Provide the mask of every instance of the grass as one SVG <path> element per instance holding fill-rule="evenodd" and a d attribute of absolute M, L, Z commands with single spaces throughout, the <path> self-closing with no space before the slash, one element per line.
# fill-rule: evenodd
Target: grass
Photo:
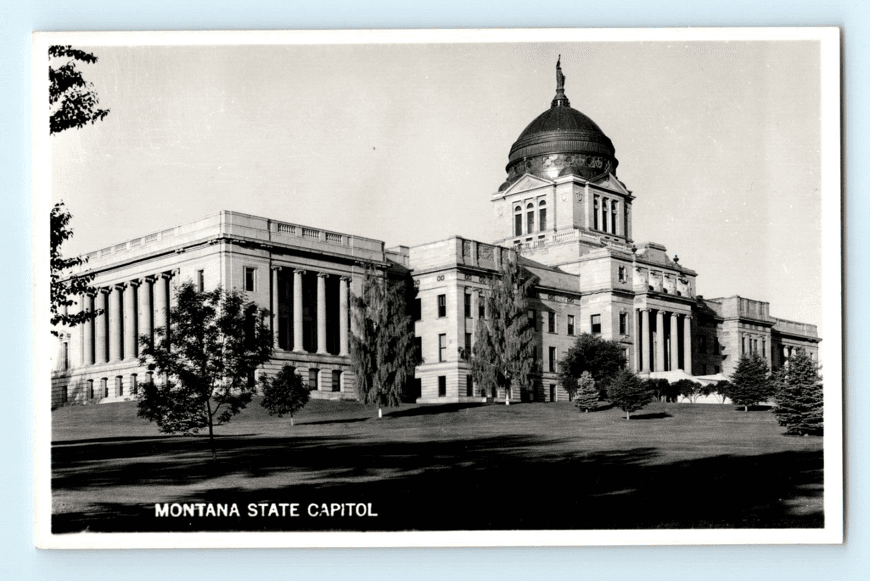
<path fill-rule="evenodd" d="M 269 417 L 256 400 L 230 423 L 217 429 L 218 462 L 211 463 L 207 438 L 161 435 L 155 425 L 136 417 L 135 403 L 60 408 L 52 413 L 53 532 L 96 531 L 293 530 L 613 529 L 739 527 L 756 528 L 823 527 L 822 439 L 786 437 L 769 411 L 737 412 L 733 406 L 655 403 L 626 420 L 618 408 L 583 414 L 568 404 L 401 406 L 376 419 L 376 410 L 351 402 L 311 401 L 290 426 L 289 418 Z M 238 503 L 240 517 L 155 518 L 154 503 Z M 378 517 L 309 517 L 304 514 L 309 503 L 371 503 Z M 300 502 L 300 518 L 261 518 L 246 516 L 247 503 Z"/>

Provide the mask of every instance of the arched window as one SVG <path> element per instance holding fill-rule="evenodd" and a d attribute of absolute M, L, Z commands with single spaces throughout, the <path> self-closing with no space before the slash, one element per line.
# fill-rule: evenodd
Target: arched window
<path fill-rule="evenodd" d="M 618 207 L 618 202 L 614 200 L 615 201 L 611 201 L 611 231 L 613 234 L 617 234 L 616 227 L 617 223 Z"/>
<path fill-rule="evenodd" d="M 602 218 L 601 232 L 608 232 L 608 201 L 605 197 L 602 201 L 603 212 L 601 212 Z"/>
<path fill-rule="evenodd" d="M 514 212 L 514 236 L 522 236 L 522 211 L 521 206 L 516 206 Z"/>
<path fill-rule="evenodd" d="M 534 232 L 534 204 L 530 203 L 526 206 L 527 212 L 526 219 L 527 217 L 527 228 L 526 233 L 528 234 Z"/>
<path fill-rule="evenodd" d="M 540 231 L 546 230 L 547 226 L 547 213 L 546 202 L 542 200 L 539 203 L 539 217 L 538 226 Z"/>

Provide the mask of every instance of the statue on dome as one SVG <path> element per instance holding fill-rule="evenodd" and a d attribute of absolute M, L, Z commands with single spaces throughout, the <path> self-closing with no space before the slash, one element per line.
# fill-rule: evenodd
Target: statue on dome
<path fill-rule="evenodd" d="M 560 62 L 561 55 L 559 55 L 557 61 L 556 71 L 557 83 L 557 90 L 564 90 L 565 76 L 562 72 Z"/>

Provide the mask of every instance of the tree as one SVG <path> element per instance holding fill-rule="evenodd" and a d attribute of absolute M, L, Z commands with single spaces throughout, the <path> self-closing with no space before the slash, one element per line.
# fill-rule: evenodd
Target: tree
<path fill-rule="evenodd" d="M 92 54 L 66 46 L 53 45 L 49 49 L 49 58 L 54 59 L 49 66 L 49 91 L 50 133 L 54 134 L 70 128 L 80 128 L 89 123 L 94 123 L 105 118 L 110 110 L 98 108 L 99 100 L 92 83 L 85 81 L 81 73 L 76 67 L 77 62 L 89 64 L 97 63 L 98 58 Z"/>
<path fill-rule="evenodd" d="M 54 134 L 70 128 L 77 128 L 105 117 L 109 111 L 97 109 L 98 99 L 92 84 L 85 81 L 76 67 L 76 61 L 93 64 L 98 60 L 94 55 L 66 46 L 49 46 L 49 71 L 49 91 L 50 133 Z M 50 241 L 51 245 L 50 264 L 51 325 L 75 326 L 101 314 L 101 310 L 87 312 L 83 310 L 73 314 L 68 314 L 68 308 L 77 304 L 71 297 L 95 292 L 88 284 L 95 278 L 92 272 L 66 278 L 68 269 L 85 263 L 81 257 L 64 258 L 59 247 L 74 235 L 69 223 L 72 216 L 61 201 L 53 207 L 50 214 Z M 61 64 L 60 59 L 68 59 Z"/>
<path fill-rule="evenodd" d="M 586 414 L 591 409 L 596 409 L 599 399 L 599 392 L 591 373 L 588 371 L 583 371 L 577 383 L 577 387 L 576 394 L 574 398 L 574 404 L 578 409 L 582 409 Z"/>
<path fill-rule="evenodd" d="M 724 404 L 726 399 L 730 397 L 732 387 L 731 383 L 727 380 L 721 380 L 714 384 L 711 388 L 711 393 L 716 393 L 720 399 L 720 403 Z"/>
<path fill-rule="evenodd" d="M 102 313 L 102 310 L 88 311 L 81 310 L 70 314 L 68 308 L 77 304 L 73 297 L 96 292 L 89 284 L 94 278 L 93 272 L 72 276 L 68 274 L 69 269 L 84 263 L 84 259 L 80 257 L 64 258 L 60 248 L 62 243 L 73 236 L 69 223 L 72 216 L 61 201 L 53 207 L 50 214 L 50 272 L 51 326 L 63 325 L 71 327 L 84 322 Z M 52 334 L 57 335 L 57 331 L 53 329 Z"/>
<path fill-rule="evenodd" d="M 623 348 L 618 342 L 603 339 L 599 336 L 586 333 L 582 333 L 567 352 L 559 364 L 559 379 L 563 387 L 573 396 L 578 387 L 577 381 L 584 371 L 589 371 L 599 388 L 601 397 L 606 397 L 608 383 L 627 365 Z"/>
<path fill-rule="evenodd" d="M 773 377 L 773 381 L 776 391 L 776 406 L 773 411 L 780 425 L 786 427 L 787 433 L 800 435 L 811 434 L 821 435 L 823 431 L 823 386 L 817 363 L 802 349 L 798 349 L 789 360 L 787 365 L 777 370 Z"/>
<path fill-rule="evenodd" d="M 273 340 L 264 320 L 268 313 L 246 299 L 243 292 L 221 290 L 198 292 L 190 281 L 175 291 L 177 305 L 170 310 L 170 330 L 160 327 L 154 330 L 154 338 L 143 334 L 140 339 L 141 349 L 140 364 L 162 377 L 161 383 L 146 382 L 139 394 L 138 415 L 156 423 L 163 433 L 196 433 L 207 426 L 212 454 L 212 461 L 216 460 L 213 426 L 227 423 L 251 401 L 256 386 L 254 371 L 271 357 Z"/>
<path fill-rule="evenodd" d="M 626 412 L 626 419 L 630 420 L 630 413 L 641 409 L 649 403 L 652 397 L 650 393 L 636 375 L 622 368 L 612 380 L 608 389 L 609 399 L 616 406 Z"/>
<path fill-rule="evenodd" d="M 748 411 L 748 407 L 767 400 L 773 395 L 770 381 L 768 380 L 769 369 L 765 359 L 756 354 L 749 356 L 742 356 L 730 379 L 731 387 L 728 395 L 735 405 L 744 407 L 744 411 Z"/>
<path fill-rule="evenodd" d="M 402 392 L 406 384 L 414 375 L 415 368 L 419 361 L 414 341 L 415 336 L 412 317 L 408 314 L 404 282 L 394 280 L 368 267 L 365 274 L 361 296 L 354 296 L 352 300 L 356 328 L 351 338 L 351 365 L 356 381 L 357 390 L 360 400 L 367 404 L 376 404 L 378 408 L 378 418 L 382 417 L 382 406 L 396 407 L 400 405 Z"/>
<path fill-rule="evenodd" d="M 695 403 L 697 399 L 702 393 L 704 390 L 702 384 L 686 379 L 682 379 L 672 384 L 672 385 L 679 395 L 688 399 L 691 403 Z"/>
<path fill-rule="evenodd" d="M 498 274 L 491 277 L 488 282 L 488 294 L 485 299 L 487 318 L 480 319 L 476 330 L 475 341 L 470 354 L 463 352 L 464 357 L 470 361 L 473 380 L 485 391 L 489 391 L 494 399 L 499 389 L 504 389 L 506 406 L 510 404 L 511 390 L 514 385 L 528 388 L 533 385 L 538 368 L 537 343 L 534 319 L 529 316 L 529 299 L 537 278 L 523 269 L 516 255 L 506 254 Z"/>
<path fill-rule="evenodd" d="M 285 365 L 273 378 L 264 374 L 260 376 L 260 380 L 264 397 L 260 404 L 269 411 L 269 415 L 276 415 L 280 418 L 289 413 L 291 426 L 294 425 L 293 414 L 302 409 L 308 402 L 310 398 L 310 391 L 300 375 L 295 370 L 291 365 Z"/>

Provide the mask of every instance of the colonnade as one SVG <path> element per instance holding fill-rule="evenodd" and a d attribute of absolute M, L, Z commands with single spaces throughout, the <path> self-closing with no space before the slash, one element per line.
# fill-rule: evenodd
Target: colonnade
<path fill-rule="evenodd" d="M 636 356 L 639 362 L 638 369 L 643 372 L 648 373 L 652 371 L 672 371 L 680 368 L 679 347 L 679 336 L 680 318 L 682 318 L 683 334 L 683 368 L 688 374 L 692 375 L 691 328 L 692 315 L 660 310 L 655 310 L 655 335 L 651 326 L 651 309 L 639 309 L 634 318 L 636 345 Z M 669 332 L 666 342 L 665 333 L 665 318 L 666 314 L 669 320 Z M 651 348 L 655 343 L 655 362 L 653 366 Z M 666 351 L 669 356 L 666 360 Z"/>
<path fill-rule="evenodd" d="M 303 277 L 308 271 L 301 269 L 293 269 L 293 295 L 292 300 L 293 322 L 293 335 L 292 352 L 307 352 L 304 346 L 303 287 Z M 317 272 L 317 302 L 316 319 L 317 337 L 316 354 L 328 354 L 326 282 L 329 277 L 337 275 L 331 273 Z M 351 278 L 347 276 L 339 276 L 339 356 L 349 356 L 349 319 L 350 315 L 349 290 Z M 279 349 L 278 317 L 279 307 L 278 272 L 282 270 L 283 266 L 272 266 L 272 286 L 271 299 L 272 325 L 275 349 Z"/>
<path fill-rule="evenodd" d="M 767 358 L 767 338 L 761 336 L 749 334 L 741 334 L 741 355 L 759 354 L 763 357 Z"/>
<path fill-rule="evenodd" d="M 95 317 L 90 318 L 81 324 L 82 342 L 82 365 L 90 365 L 135 359 L 139 356 L 138 338 L 142 335 L 153 336 L 154 327 L 169 327 L 169 316 L 170 304 L 169 281 L 173 273 L 166 272 L 100 288 L 93 294 L 85 294 L 82 298 L 83 309 L 87 312 L 102 311 Z"/>

